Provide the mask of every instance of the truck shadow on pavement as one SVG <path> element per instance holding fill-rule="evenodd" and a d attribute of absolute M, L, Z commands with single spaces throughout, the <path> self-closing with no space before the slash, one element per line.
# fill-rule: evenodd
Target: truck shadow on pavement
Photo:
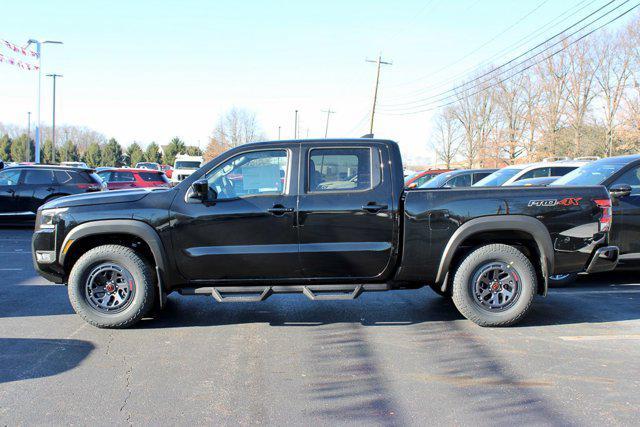
<path fill-rule="evenodd" d="M 49 284 L 37 285 L 19 285 L 5 286 L 0 285 L 0 301 L 2 301 L 2 307 L 0 310 L 0 318 L 41 316 L 60 315 L 75 314 L 69 302 L 66 286 Z"/>
<path fill-rule="evenodd" d="M 0 338 L 0 384 L 15 381 L 53 376 L 72 369 L 79 365 L 91 352 L 94 348 L 93 344 L 87 341 L 71 339 L 45 339 L 23 338 Z"/>

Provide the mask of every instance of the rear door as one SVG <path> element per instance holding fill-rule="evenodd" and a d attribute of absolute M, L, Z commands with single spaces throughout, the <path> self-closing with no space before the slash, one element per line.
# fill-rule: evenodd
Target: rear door
<path fill-rule="evenodd" d="M 17 194 L 18 199 L 17 201 L 19 210 L 25 212 L 30 212 L 34 214 L 41 205 L 51 196 L 56 192 L 57 186 L 54 180 L 53 170 L 48 169 L 33 168 L 35 169 L 25 169 L 21 176 L 19 188 Z"/>
<path fill-rule="evenodd" d="M 392 244 L 395 231 L 395 226 L 391 210 L 393 202 L 389 169 L 382 166 L 390 164 L 385 145 L 369 144 L 328 147 L 302 144 L 299 208 L 299 219 L 300 258 L 304 276 L 308 278 L 376 278 L 385 274 L 392 255 Z"/>
<path fill-rule="evenodd" d="M 479 181 L 491 174 L 494 171 L 489 171 L 485 172 L 475 172 L 473 175 L 472 185 L 477 183 Z"/>

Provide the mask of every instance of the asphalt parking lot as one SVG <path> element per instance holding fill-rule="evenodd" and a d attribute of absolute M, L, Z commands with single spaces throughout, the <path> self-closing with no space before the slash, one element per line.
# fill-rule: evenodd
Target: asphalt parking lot
<path fill-rule="evenodd" d="M 581 279 L 577 285 L 553 290 L 547 298 L 538 298 L 533 314 L 519 327 L 485 330 L 462 318 L 451 304 L 427 289 L 363 295 L 358 301 L 311 302 L 301 295 L 278 295 L 262 303 L 217 303 L 211 298 L 170 296 L 170 307 L 156 319 L 147 319 L 134 329 L 109 331 L 92 328 L 72 312 L 64 286 L 48 284 L 33 271 L 29 245 L 31 234 L 29 229 L 1 229 L 0 240 L 0 425 L 67 424 L 119 425 L 214 424 L 376 424 L 389 425 L 462 424 L 485 425 L 524 423 L 563 425 L 632 425 L 640 418 L 640 276 L 620 273 Z"/>

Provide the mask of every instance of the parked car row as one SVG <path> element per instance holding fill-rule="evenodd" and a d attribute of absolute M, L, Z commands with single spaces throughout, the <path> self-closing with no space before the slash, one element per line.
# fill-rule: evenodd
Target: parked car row
<path fill-rule="evenodd" d="M 114 190 L 136 188 L 161 187 L 170 187 L 170 181 L 162 170 L 137 168 L 101 168 L 97 171 L 91 168 L 84 166 L 78 162 L 64 162 L 60 165 L 16 165 L 9 167 L 5 167 L 0 170 L 0 223 L 18 223 L 34 221 L 39 206 L 59 197 L 106 190 Z"/>

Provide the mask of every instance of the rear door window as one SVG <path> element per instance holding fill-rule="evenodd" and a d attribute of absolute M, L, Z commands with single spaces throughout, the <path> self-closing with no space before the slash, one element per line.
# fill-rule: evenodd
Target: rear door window
<path fill-rule="evenodd" d="M 380 183 L 380 156 L 378 150 L 367 148 L 348 148 L 310 149 L 309 158 L 307 172 L 307 188 L 309 192 L 356 191 L 372 189 Z M 375 159 L 372 159 L 372 152 Z M 372 168 L 372 164 L 377 166 Z"/>
<path fill-rule="evenodd" d="M 23 183 L 29 185 L 45 185 L 53 183 L 53 174 L 51 170 L 41 170 L 34 169 L 30 170 L 26 170 L 23 176 Z"/>
<path fill-rule="evenodd" d="M 473 181 L 472 183 L 474 184 L 486 177 L 490 175 L 493 172 L 478 172 L 473 174 Z"/>
<path fill-rule="evenodd" d="M 147 172 L 139 172 L 138 174 L 140 178 L 144 181 L 149 182 L 169 182 L 165 175 L 161 173 Z"/>
<path fill-rule="evenodd" d="M 563 176 L 576 169 L 578 167 L 568 166 L 564 166 L 562 167 L 552 167 L 551 170 L 551 174 L 548 176 L 557 177 Z"/>
<path fill-rule="evenodd" d="M 516 180 L 519 181 L 517 180 L 536 178 L 546 177 L 550 176 L 550 168 L 548 167 L 542 167 L 540 168 L 532 169 L 521 176 Z"/>
<path fill-rule="evenodd" d="M 113 171 L 111 177 L 111 182 L 135 182 L 135 178 L 133 173 L 132 172 L 120 171 Z"/>
<path fill-rule="evenodd" d="M 471 175 L 469 174 L 462 174 L 464 175 L 459 175 L 451 179 L 447 182 L 446 187 L 456 188 L 457 187 L 467 187 L 471 186 Z"/>

